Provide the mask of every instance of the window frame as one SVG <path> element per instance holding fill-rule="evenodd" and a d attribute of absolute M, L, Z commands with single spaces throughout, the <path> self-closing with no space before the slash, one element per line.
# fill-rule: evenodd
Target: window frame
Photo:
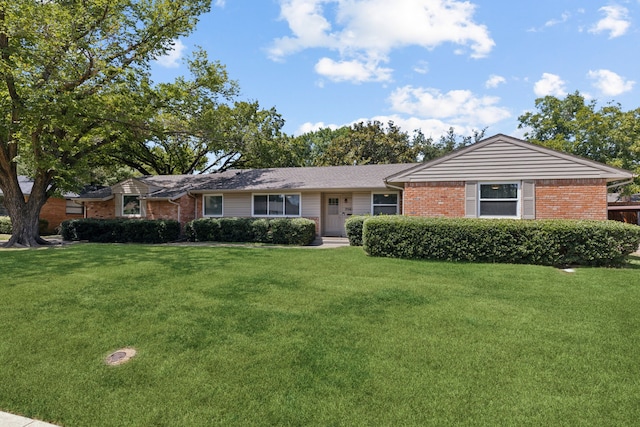
<path fill-rule="evenodd" d="M 142 217 L 143 215 L 143 204 L 142 206 L 143 199 L 141 194 L 125 193 L 122 194 L 120 212 L 122 217 L 137 218 Z M 139 213 L 135 214 L 126 214 L 125 211 L 125 197 L 136 197 L 138 198 L 139 206 Z"/>
<path fill-rule="evenodd" d="M 478 197 L 477 204 L 477 218 L 491 218 L 514 219 L 522 219 L 522 181 L 488 181 L 486 182 L 478 182 L 477 197 Z M 516 215 L 482 215 L 482 202 L 516 202 Z M 488 185 L 490 186 L 495 185 L 517 185 L 517 194 L 515 198 L 482 198 L 482 187 Z"/>
<path fill-rule="evenodd" d="M 376 215 L 375 210 L 376 207 L 395 207 L 396 212 L 393 214 L 377 214 L 380 215 L 400 215 L 400 193 L 397 191 L 389 191 L 387 192 L 371 192 L 371 214 L 375 216 Z M 382 195 L 383 197 L 386 195 L 396 195 L 396 204 L 379 204 L 381 203 L 376 204 L 374 201 L 376 195 Z"/>
<path fill-rule="evenodd" d="M 70 199 L 65 199 L 65 214 L 68 215 L 84 215 L 84 203 L 80 201 L 80 204 L 76 203 L 74 200 Z M 79 212 L 70 212 L 70 208 L 79 210 Z"/>
<path fill-rule="evenodd" d="M 252 193 L 251 198 L 251 211 L 252 217 L 273 218 L 297 218 L 302 216 L 302 197 L 301 193 L 275 193 L 271 192 L 269 193 Z M 270 213 L 269 205 L 271 196 L 282 196 L 282 214 L 275 215 Z M 298 214 L 286 214 L 286 201 L 288 196 L 298 196 Z M 261 196 L 266 197 L 267 201 L 266 210 L 266 214 L 256 214 L 255 207 L 256 207 L 255 200 L 255 196 Z"/>
<path fill-rule="evenodd" d="M 203 194 L 202 201 L 202 216 L 206 218 L 217 217 L 223 217 L 224 215 L 224 194 L 220 193 L 217 193 L 213 194 Z M 221 212 L 219 215 L 215 215 L 207 214 L 206 211 L 206 207 L 205 198 L 207 198 L 208 197 L 220 197 L 221 199 Z"/>

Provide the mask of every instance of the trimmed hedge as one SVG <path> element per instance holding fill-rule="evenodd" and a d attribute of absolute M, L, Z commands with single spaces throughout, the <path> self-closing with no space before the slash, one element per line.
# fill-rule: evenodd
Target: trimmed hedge
<path fill-rule="evenodd" d="M 185 227 L 185 233 L 189 241 L 240 242 L 268 243 L 275 244 L 298 245 L 302 246 L 311 244 L 315 238 L 315 221 L 303 218 L 286 218 L 268 219 L 262 218 L 258 219 L 252 218 L 202 218 L 189 222 Z"/>
<path fill-rule="evenodd" d="M 425 218 L 388 216 L 368 218 L 363 225 L 363 248 L 369 255 L 401 258 L 458 261 L 535 264 L 556 266 L 579 265 L 604 266 L 618 266 L 623 264 L 629 254 L 637 250 L 640 244 L 640 227 L 615 221 L 542 220 L 530 221 L 471 219 Z"/>
<path fill-rule="evenodd" d="M 172 220 L 117 219 L 88 219 L 77 219 L 64 221 L 61 225 L 61 234 L 64 240 L 77 241 L 85 241 L 105 243 L 164 243 L 178 240 L 180 233 L 180 226 L 178 221 Z"/>
<path fill-rule="evenodd" d="M 348 218 L 345 222 L 345 227 L 350 246 L 363 246 L 363 225 L 365 220 L 371 217 L 368 215 L 356 215 Z"/>

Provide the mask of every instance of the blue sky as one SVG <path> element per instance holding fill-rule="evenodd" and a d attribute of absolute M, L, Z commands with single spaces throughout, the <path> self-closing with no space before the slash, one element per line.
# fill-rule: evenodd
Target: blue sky
<path fill-rule="evenodd" d="M 538 0 L 534 1 L 474 0 L 469 1 L 431 0 L 214 0 L 211 12 L 202 17 L 194 34 L 176 41 L 174 51 L 152 64 L 152 77 L 157 81 L 166 81 L 188 73 L 183 60 L 197 46 L 203 47 L 211 59 L 224 63 L 231 78 L 239 82 L 243 100 L 257 100 L 263 108 L 275 107 L 286 121 L 285 132 L 295 135 L 323 127 L 336 127 L 369 120 L 392 121 L 409 133 L 419 128 L 428 136 L 438 137 L 452 125 L 461 134 L 470 134 L 473 129 L 487 128 L 487 136 L 499 133 L 522 137 L 522 130 L 517 129 L 519 115 L 534 108 L 535 99 L 547 95 L 563 96 L 578 90 L 589 99 L 596 99 L 602 105 L 615 100 L 626 110 L 639 108 L 640 74 L 640 0 Z"/>

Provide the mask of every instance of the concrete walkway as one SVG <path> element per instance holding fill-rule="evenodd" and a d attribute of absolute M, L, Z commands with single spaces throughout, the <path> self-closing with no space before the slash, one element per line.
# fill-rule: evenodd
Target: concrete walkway
<path fill-rule="evenodd" d="M 4 412 L 0 412 L 0 427 L 59 427 L 55 425 L 41 421 L 35 420 L 20 416 Z"/>

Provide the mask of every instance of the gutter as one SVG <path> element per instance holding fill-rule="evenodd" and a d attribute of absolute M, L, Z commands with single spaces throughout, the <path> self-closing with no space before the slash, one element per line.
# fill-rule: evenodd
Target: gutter
<path fill-rule="evenodd" d="M 403 194 L 404 188 L 393 185 L 388 183 L 388 182 L 385 178 L 384 182 L 386 187 L 400 191 L 400 193 L 402 196 L 401 210 L 400 214 L 403 215 L 404 215 L 404 199 Z"/>
<path fill-rule="evenodd" d="M 634 182 L 634 178 L 630 178 L 629 180 L 613 184 L 607 186 L 607 188 L 608 190 L 614 188 L 622 186 L 627 185 Z"/>

